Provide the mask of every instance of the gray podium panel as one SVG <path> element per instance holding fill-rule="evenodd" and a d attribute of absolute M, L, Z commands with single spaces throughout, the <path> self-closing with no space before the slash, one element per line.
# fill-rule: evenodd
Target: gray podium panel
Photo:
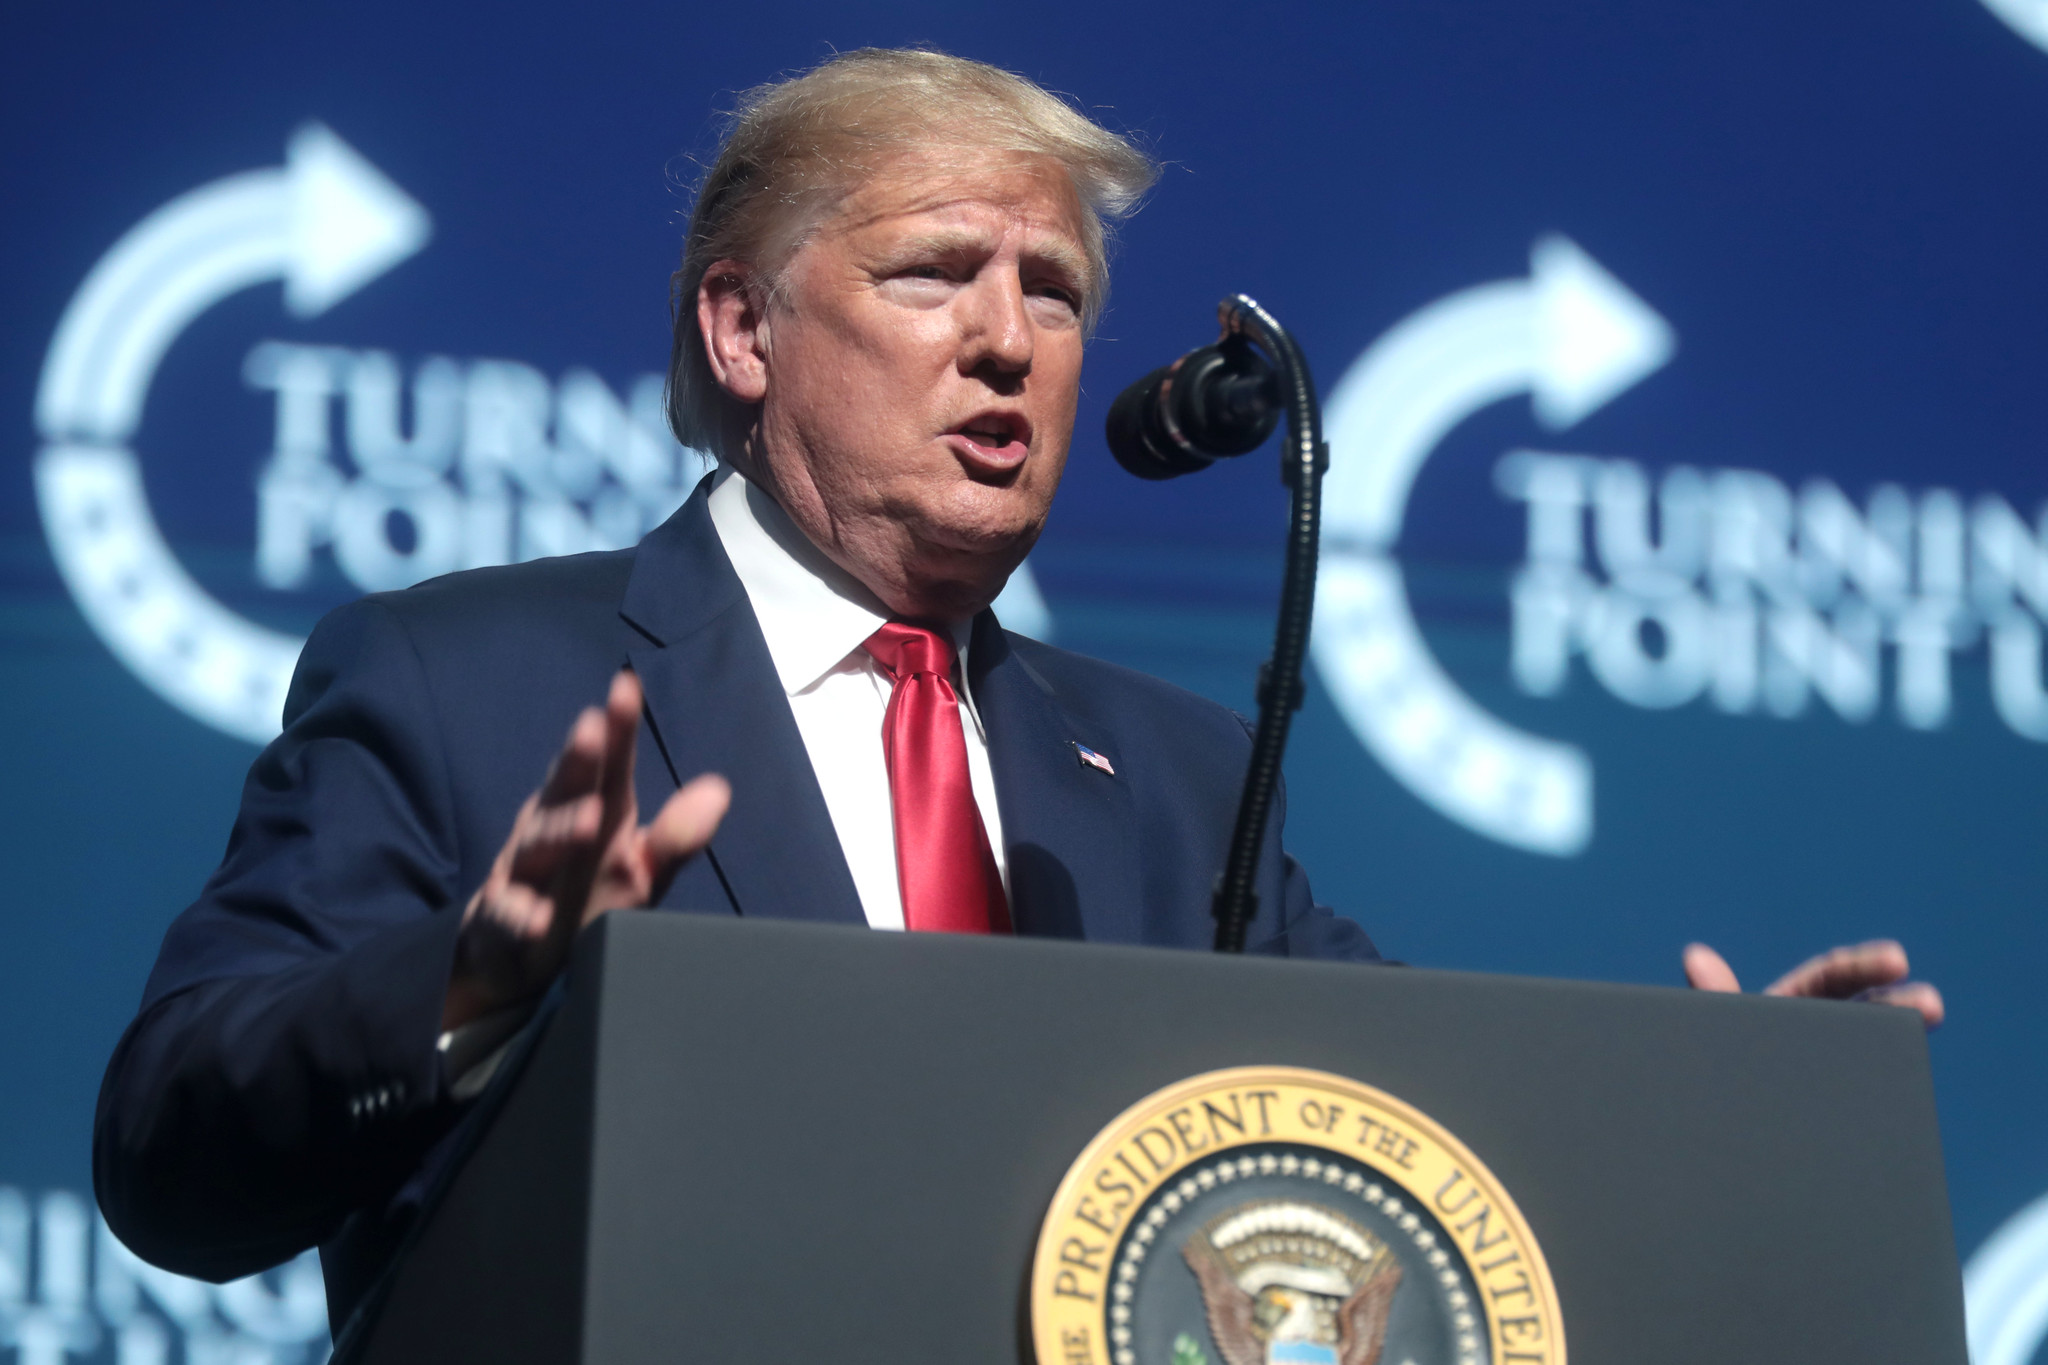
<path fill-rule="evenodd" d="M 1392 1093 L 1450 1129 L 1511 1191 L 1548 1258 L 1561 1302 L 1571 1365 L 1964 1365 L 1962 1308 L 1924 1039 L 1905 1010 L 1463 974 L 647 914 L 608 916 L 580 943 L 567 1001 L 394 1278 L 359 1358 L 377 1362 L 702 1362 L 732 1365 L 1030 1361 L 1025 1289 L 1039 1222 L 1067 1167 L 1107 1122 L 1158 1088 L 1219 1067 L 1280 1064 L 1334 1072 Z"/>

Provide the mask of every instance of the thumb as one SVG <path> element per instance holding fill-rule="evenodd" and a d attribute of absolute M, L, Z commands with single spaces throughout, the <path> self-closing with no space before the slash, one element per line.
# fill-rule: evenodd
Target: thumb
<path fill-rule="evenodd" d="M 732 793 L 728 780 L 717 774 L 702 774 L 673 793 L 642 833 L 646 864 L 654 890 L 653 899 L 657 901 L 680 865 L 708 844 L 729 807 Z"/>
<path fill-rule="evenodd" d="M 1693 943 L 1685 949 L 1683 957 L 1684 970 L 1689 984 L 1693 989 L 1725 993 L 1740 993 L 1738 978 L 1726 961 L 1717 951 L 1702 943 Z"/>

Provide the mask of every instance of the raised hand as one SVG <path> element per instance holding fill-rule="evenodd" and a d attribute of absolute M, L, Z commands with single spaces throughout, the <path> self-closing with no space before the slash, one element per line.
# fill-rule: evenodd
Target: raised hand
<path fill-rule="evenodd" d="M 604 708 L 589 707 L 579 715 L 540 789 L 524 803 L 490 873 L 465 909 L 441 1026 L 449 1030 L 537 995 L 562 969 L 577 931 L 608 910 L 643 907 L 659 899 L 681 864 L 708 843 L 728 807 L 731 790 L 723 777 L 706 773 L 680 788 L 645 827 L 639 823 L 633 776 L 642 694 L 636 675 L 624 669 L 614 676 Z"/>
<path fill-rule="evenodd" d="M 1946 1014 L 1941 992 L 1930 983 L 1906 980 L 1910 969 L 1904 948 L 1894 940 L 1876 940 L 1857 945 L 1840 947 L 1811 958 L 1764 989 L 1766 995 L 1864 1000 L 1917 1010 L 1929 1030 L 1939 1026 Z M 1696 989 L 1724 992 L 1740 992 L 1736 974 L 1718 952 L 1704 944 L 1694 943 L 1685 950 L 1684 967 L 1690 985 Z"/>

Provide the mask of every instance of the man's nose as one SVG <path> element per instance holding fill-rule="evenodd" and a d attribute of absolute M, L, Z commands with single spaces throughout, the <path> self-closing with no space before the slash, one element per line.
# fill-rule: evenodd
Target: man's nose
<path fill-rule="evenodd" d="M 983 272 L 970 289 L 960 368 L 967 373 L 986 365 L 1006 373 L 1019 374 L 1029 371 L 1033 356 L 1034 336 L 1021 279 L 1015 272 L 994 270 Z"/>

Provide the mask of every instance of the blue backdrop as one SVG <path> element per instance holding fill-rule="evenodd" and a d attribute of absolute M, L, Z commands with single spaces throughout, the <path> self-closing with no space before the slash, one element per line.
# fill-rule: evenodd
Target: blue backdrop
<path fill-rule="evenodd" d="M 94 1090 L 166 925 L 211 869 L 298 637 L 345 596 L 464 564 L 627 541 L 671 506 L 699 466 L 660 435 L 648 382 L 666 360 L 666 293 L 692 180 L 734 91 L 850 46 L 926 42 L 1023 71 L 1147 142 L 1169 169 L 1122 239 L 1066 487 L 1007 619 L 1246 708 L 1274 597 L 1284 496 L 1264 455 L 1162 488 L 1122 475 L 1098 435 L 1106 402 L 1129 379 L 1211 336 L 1217 298 L 1250 291 L 1299 332 L 1330 401 L 1335 463 L 1315 669 L 1290 761 L 1291 840 L 1324 898 L 1363 920 L 1390 954 L 1425 965 L 1675 984 L 1685 941 L 1713 941 L 1755 985 L 1831 942 L 1893 934 L 1948 994 L 1952 1021 L 1933 1041 L 1959 1248 L 1968 1256 L 1977 1365 L 2027 1365 L 2048 1328 L 2048 1095 L 2043 1088 L 2048 796 L 2048 469 L 2041 460 L 2048 356 L 2048 5 L 2039 0 L 1726 0 L 1721 4 L 1386 0 L 1347 6 L 819 6 L 356 4 L 15 7 L 0 54 L 6 324 L 0 338 L 0 675 L 8 893 L 0 926 L 0 1348 L 27 1360 L 294 1360 L 324 1348 L 316 1282 L 299 1269 L 215 1292 L 148 1272 L 102 1237 L 84 1194 Z"/>

